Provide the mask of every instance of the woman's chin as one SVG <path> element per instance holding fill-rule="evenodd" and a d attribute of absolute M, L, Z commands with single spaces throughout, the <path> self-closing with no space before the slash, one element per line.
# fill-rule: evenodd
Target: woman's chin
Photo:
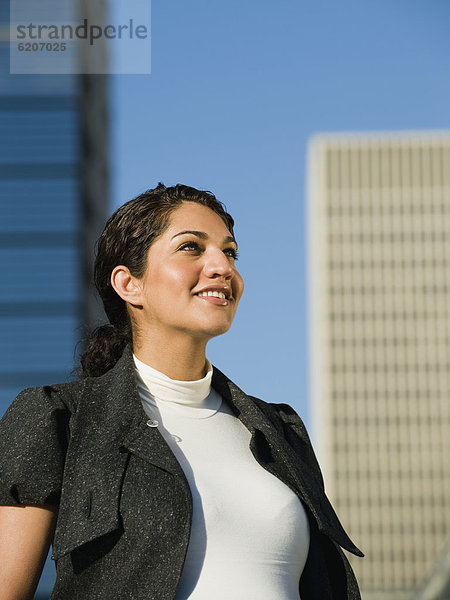
<path fill-rule="evenodd" d="M 211 324 L 200 328 L 194 333 L 195 337 L 197 337 L 209 340 L 210 339 L 221 335 L 225 333 L 229 330 L 231 326 L 231 322 L 221 322 L 223 323 Z"/>

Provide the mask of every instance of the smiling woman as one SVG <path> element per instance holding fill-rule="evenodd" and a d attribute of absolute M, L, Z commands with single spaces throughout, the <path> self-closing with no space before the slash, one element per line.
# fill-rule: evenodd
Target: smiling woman
<path fill-rule="evenodd" d="M 168 189 L 162 184 L 125 204 L 110 218 L 99 240 L 94 279 L 111 325 L 98 328 L 81 360 L 85 374 L 98 375 L 114 364 L 121 355 L 124 346 L 132 342 L 135 355 L 147 359 L 153 366 L 175 379 L 192 380 L 203 376 L 205 371 L 205 348 L 208 340 L 227 331 L 231 325 L 243 290 L 243 281 L 236 268 L 237 248 L 233 230 L 234 222 L 223 206 L 211 193 L 180 185 Z M 204 297 L 196 295 L 205 290 L 222 290 L 227 301 L 210 301 L 206 304 L 221 305 L 222 309 L 206 310 Z M 170 348 L 170 352 L 161 352 L 161 348 Z"/>
<path fill-rule="evenodd" d="M 149 248 L 146 258 L 146 269 L 143 275 L 136 277 L 125 264 L 118 265 L 112 270 L 111 281 L 115 292 L 126 304 L 134 333 L 134 352 L 137 357 L 174 379 L 189 380 L 199 379 L 205 375 L 205 348 L 209 339 L 226 332 L 231 326 L 244 286 L 235 264 L 237 243 L 229 230 L 229 224 L 208 206 L 186 201 L 173 212 L 165 230 Z M 161 348 L 171 347 L 171 353 L 162 353 Z M 195 230 L 189 229 L 192 224 L 197 225 Z"/>
<path fill-rule="evenodd" d="M 109 219 L 99 240 L 94 280 L 110 322 L 93 331 L 81 360 L 83 375 L 80 381 L 25 390 L 17 397 L 0 423 L 0 600 L 31 600 L 50 541 L 58 573 L 51 600 L 107 599 L 160 600 L 265 600 L 360 599 L 358 587 L 342 548 L 361 556 L 343 529 L 326 496 L 320 470 L 301 419 L 287 404 L 269 404 L 242 391 L 205 357 L 207 342 L 230 328 L 245 285 L 236 267 L 237 249 L 232 218 L 213 194 L 182 185 L 167 188 L 161 184 L 120 207 Z"/>

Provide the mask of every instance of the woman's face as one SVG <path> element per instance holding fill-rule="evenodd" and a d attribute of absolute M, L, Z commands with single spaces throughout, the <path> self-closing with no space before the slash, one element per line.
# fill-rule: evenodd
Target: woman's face
<path fill-rule="evenodd" d="M 152 245 L 148 251 L 146 272 L 139 282 L 141 289 L 140 327 L 148 334 L 160 334 L 157 339 L 162 339 L 166 334 L 185 333 L 195 338 L 206 340 L 226 332 L 231 326 L 244 286 L 243 280 L 235 266 L 236 244 L 224 222 L 214 211 L 197 203 L 185 202 L 171 214 L 168 228 Z M 216 296 L 208 295 L 208 291 L 215 292 Z"/>

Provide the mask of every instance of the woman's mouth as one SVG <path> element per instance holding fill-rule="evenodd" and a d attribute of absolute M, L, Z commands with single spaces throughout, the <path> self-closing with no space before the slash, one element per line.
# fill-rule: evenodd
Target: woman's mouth
<path fill-rule="evenodd" d="M 229 302 L 224 293 L 219 291 L 214 290 L 212 291 L 208 291 L 200 292 L 196 294 L 199 298 L 210 303 L 218 305 L 226 306 Z"/>

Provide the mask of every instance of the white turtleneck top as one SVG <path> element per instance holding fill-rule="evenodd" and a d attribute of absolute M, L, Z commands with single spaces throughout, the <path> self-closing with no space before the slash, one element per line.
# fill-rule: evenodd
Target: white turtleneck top
<path fill-rule="evenodd" d="M 145 412 L 159 429 L 181 465 L 191 489 L 193 500 L 193 511 L 191 535 L 183 571 L 175 600 L 299 600 L 299 580 L 305 564 L 309 547 L 309 531 L 308 522 L 302 503 L 293 491 L 263 468 L 255 459 L 249 447 L 251 434 L 211 386 L 212 366 L 207 360 L 208 371 L 204 378 L 194 381 L 173 380 L 134 357 L 139 391 Z"/>

